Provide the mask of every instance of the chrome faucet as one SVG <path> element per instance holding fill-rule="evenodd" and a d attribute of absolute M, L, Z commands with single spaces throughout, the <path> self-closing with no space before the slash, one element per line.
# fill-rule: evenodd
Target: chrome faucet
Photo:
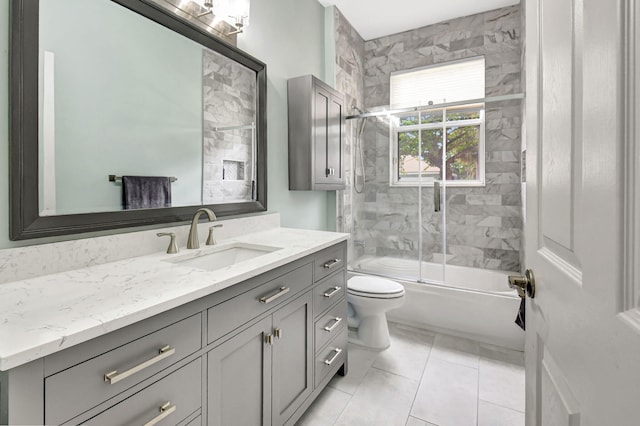
<path fill-rule="evenodd" d="M 207 208 L 199 208 L 194 214 L 191 225 L 189 233 L 187 245 L 187 249 L 199 249 L 198 226 L 198 222 L 201 214 L 205 212 L 208 216 L 210 222 L 217 220 L 215 213 L 211 209 Z"/>

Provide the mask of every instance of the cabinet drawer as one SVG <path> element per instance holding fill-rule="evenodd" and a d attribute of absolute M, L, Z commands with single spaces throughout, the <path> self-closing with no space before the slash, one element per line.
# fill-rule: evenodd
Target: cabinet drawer
<path fill-rule="evenodd" d="M 96 416 L 88 420 L 85 424 L 98 426 L 103 425 L 107 426 L 124 425 L 142 425 L 153 420 L 160 420 L 162 425 L 176 424 L 183 420 L 200 408 L 202 399 L 201 368 L 201 361 L 199 358 L 194 361 Z"/>
<path fill-rule="evenodd" d="M 212 342 L 284 301 L 289 299 L 303 289 L 312 284 L 312 264 L 307 264 L 227 301 L 208 309 L 208 343 Z"/>
<path fill-rule="evenodd" d="M 336 271 L 342 268 L 346 265 L 346 259 L 345 244 L 339 244 L 338 246 L 327 249 L 319 253 L 314 262 L 314 281 L 316 282 Z"/>
<path fill-rule="evenodd" d="M 345 328 L 328 346 L 317 354 L 315 360 L 315 381 L 314 381 L 316 388 L 331 372 L 335 373 L 339 367 L 339 366 L 343 364 L 347 355 L 347 329 Z"/>
<path fill-rule="evenodd" d="M 326 343 L 341 332 L 347 327 L 347 301 L 344 299 L 315 322 L 315 352 L 319 351 Z"/>
<path fill-rule="evenodd" d="M 315 285 L 313 292 L 314 304 L 314 315 L 316 318 L 327 309 L 338 301 L 346 296 L 346 273 L 344 269 L 336 274 L 335 274 Z"/>
<path fill-rule="evenodd" d="M 186 426 L 201 426 L 202 424 L 202 417 L 201 415 L 197 417 L 189 422 Z"/>
<path fill-rule="evenodd" d="M 59 424 L 73 417 L 112 397 L 178 361 L 201 348 L 202 333 L 201 328 L 201 315 L 197 314 L 125 345 L 121 346 L 92 359 L 46 378 L 45 383 L 45 421 L 49 424 Z M 114 371 L 118 372 L 110 375 L 110 382 L 105 376 Z"/>

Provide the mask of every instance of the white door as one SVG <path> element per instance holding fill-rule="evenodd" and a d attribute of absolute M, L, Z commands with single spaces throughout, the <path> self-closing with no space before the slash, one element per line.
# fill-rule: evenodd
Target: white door
<path fill-rule="evenodd" d="M 640 129 L 638 75 L 634 61 L 640 61 L 639 14 L 635 0 L 526 0 L 526 100 L 527 183 L 526 266 L 534 271 L 537 288 L 535 298 L 527 300 L 526 361 L 527 397 L 527 425 L 584 425 L 605 426 L 640 425 L 640 311 L 637 306 L 640 295 L 640 167 L 637 122 Z"/>

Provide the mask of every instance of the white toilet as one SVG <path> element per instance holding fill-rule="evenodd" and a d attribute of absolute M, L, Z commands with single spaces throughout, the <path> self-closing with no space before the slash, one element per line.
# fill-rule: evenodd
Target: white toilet
<path fill-rule="evenodd" d="M 347 299 L 349 303 L 349 327 L 358 328 L 355 336 L 350 335 L 349 339 L 352 343 L 373 349 L 382 350 L 390 347 L 390 339 L 386 316 L 387 311 L 400 307 L 404 302 L 405 289 L 402 285 L 394 281 L 382 278 L 369 276 L 354 276 L 348 280 L 347 286 L 348 288 Z"/>

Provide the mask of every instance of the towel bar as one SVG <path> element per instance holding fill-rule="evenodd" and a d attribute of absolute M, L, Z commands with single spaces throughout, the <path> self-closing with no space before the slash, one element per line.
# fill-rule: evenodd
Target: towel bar
<path fill-rule="evenodd" d="M 109 175 L 107 179 L 111 182 L 121 181 L 122 179 L 122 177 L 121 176 L 113 175 Z M 176 177 L 169 177 L 170 182 L 174 182 L 178 180 Z"/>

